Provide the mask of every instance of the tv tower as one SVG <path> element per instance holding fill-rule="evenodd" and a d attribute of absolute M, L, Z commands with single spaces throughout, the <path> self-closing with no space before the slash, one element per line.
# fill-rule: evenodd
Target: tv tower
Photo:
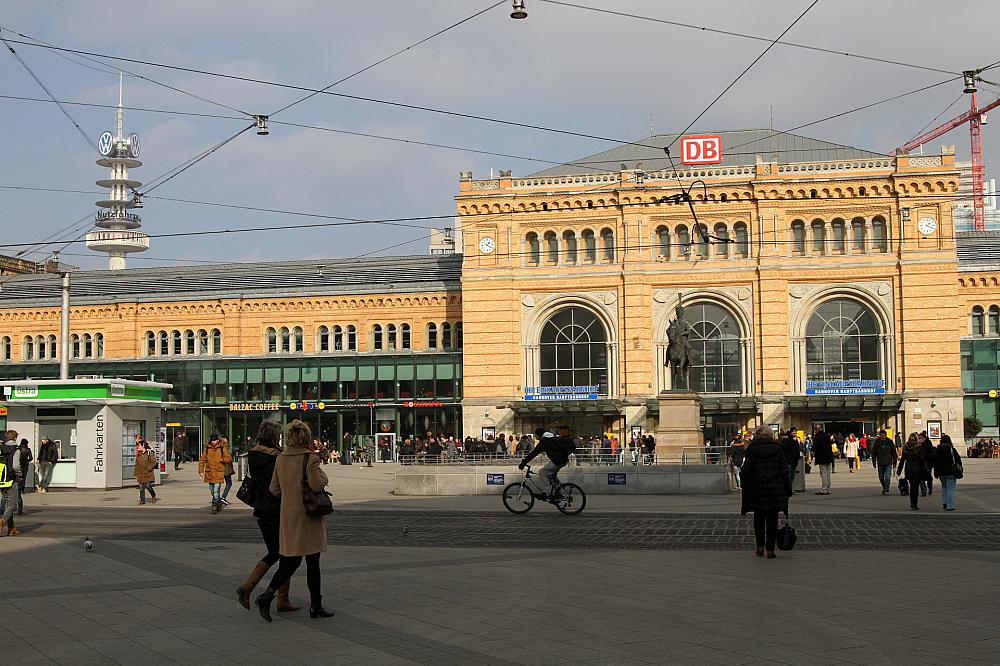
<path fill-rule="evenodd" d="M 97 165 L 109 168 L 109 177 L 96 181 L 97 186 L 110 188 L 109 198 L 95 202 L 102 210 L 97 213 L 95 223 L 96 229 L 86 234 L 86 245 L 88 249 L 107 253 L 109 257 L 109 270 L 122 270 L 126 268 L 126 258 L 128 253 L 148 251 L 150 238 L 147 234 L 135 230 L 141 227 L 141 217 L 130 210 L 142 207 L 142 198 L 138 190 L 142 183 L 128 178 L 128 169 L 141 167 L 141 162 L 136 159 L 139 155 L 140 144 L 138 135 L 133 133 L 126 138 L 124 131 L 123 80 L 120 72 L 119 101 L 116 113 L 116 134 L 106 131 L 101 134 L 98 143 L 98 149 L 102 157 L 96 161 Z"/>

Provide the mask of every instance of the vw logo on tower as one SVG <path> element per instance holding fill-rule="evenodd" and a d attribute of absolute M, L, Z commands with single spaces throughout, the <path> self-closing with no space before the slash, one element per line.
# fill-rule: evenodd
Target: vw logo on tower
<path fill-rule="evenodd" d="M 114 144 L 113 136 L 110 131 L 105 131 L 100 135 L 98 143 L 98 149 L 101 155 L 106 156 L 110 155 Z"/>
<path fill-rule="evenodd" d="M 130 153 L 133 158 L 138 158 L 140 153 L 140 140 L 138 134 L 132 133 L 129 137 L 129 143 Z"/>

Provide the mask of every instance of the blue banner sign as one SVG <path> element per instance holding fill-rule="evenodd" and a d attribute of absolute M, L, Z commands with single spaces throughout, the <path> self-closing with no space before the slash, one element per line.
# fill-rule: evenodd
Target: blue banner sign
<path fill-rule="evenodd" d="M 487 473 L 487 485 L 504 485 L 504 473 Z"/>
<path fill-rule="evenodd" d="M 626 481 L 627 475 L 624 473 L 608 473 L 608 485 L 617 485 L 622 486 L 626 485 Z"/>
<path fill-rule="evenodd" d="M 543 400 L 597 400 L 599 387 L 596 384 L 591 386 L 552 386 L 526 387 L 524 399 L 536 401 Z"/>
<path fill-rule="evenodd" d="M 884 394 L 886 390 L 886 384 L 884 379 L 874 379 L 870 380 L 806 380 L 806 395 L 871 395 Z"/>

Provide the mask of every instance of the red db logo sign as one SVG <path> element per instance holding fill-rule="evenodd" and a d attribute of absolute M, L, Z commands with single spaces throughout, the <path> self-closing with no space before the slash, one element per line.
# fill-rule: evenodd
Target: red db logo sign
<path fill-rule="evenodd" d="M 681 162 L 686 165 L 716 164 L 722 162 L 721 139 L 719 135 L 688 136 L 681 139 Z"/>

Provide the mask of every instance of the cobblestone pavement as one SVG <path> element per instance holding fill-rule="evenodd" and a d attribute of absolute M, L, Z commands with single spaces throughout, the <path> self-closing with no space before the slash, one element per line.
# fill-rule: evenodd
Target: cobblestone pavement
<path fill-rule="evenodd" d="M 523 516 L 494 512 L 339 510 L 326 522 L 330 544 L 357 546 L 499 548 L 503 547 L 716 550 L 744 550 L 753 542 L 751 518 L 734 514 L 593 513 L 566 518 L 546 504 Z M 1000 550 L 1000 514 L 805 514 L 791 517 L 799 537 L 798 548 L 805 550 Z M 212 517 L 205 509 L 139 508 L 49 508 L 27 515 L 20 523 L 26 536 L 81 539 L 85 536 L 130 540 L 253 543 L 259 540 L 256 524 L 246 511 L 229 510 Z"/>

